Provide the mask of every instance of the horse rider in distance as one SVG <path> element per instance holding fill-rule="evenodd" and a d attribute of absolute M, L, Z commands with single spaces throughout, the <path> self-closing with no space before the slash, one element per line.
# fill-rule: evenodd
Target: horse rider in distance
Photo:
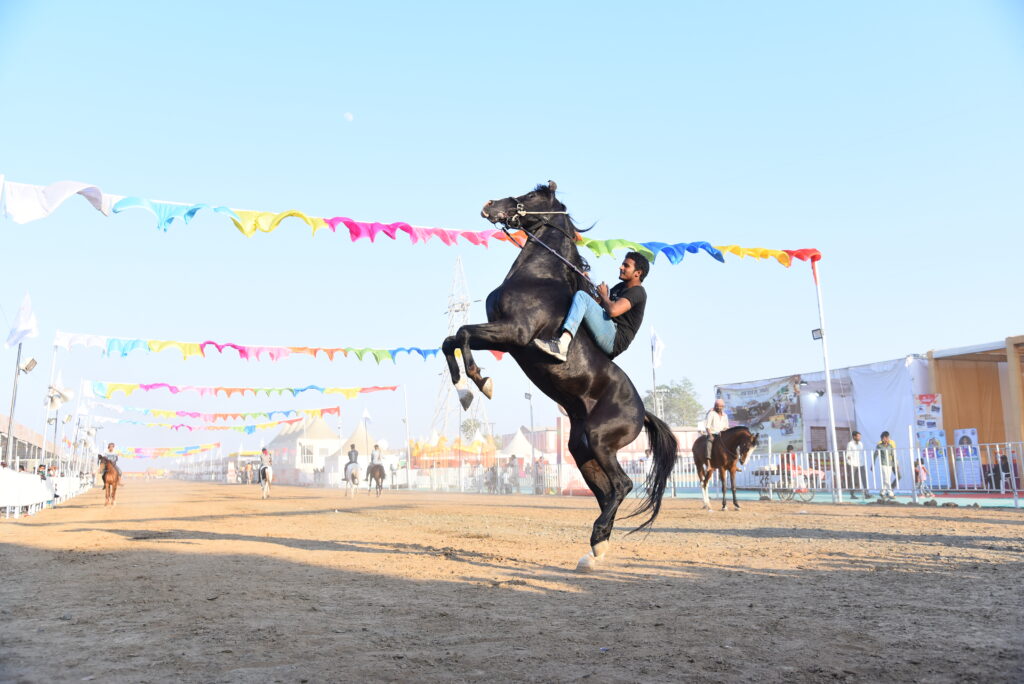
<path fill-rule="evenodd" d="M 715 401 L 713 408 L 708 411 L 705 418 L 706 452 L 707 463 L 711 462 L 712 453 L 714 440 L 720 433 L 729 428 L 729 420 L 724 411 L 725 404 L 723 399 L 720 398 Z"/>
<path fill-rule="evenodd" d="M 637 252 L 628 252 L 619 268 L 619 282 L 610 290 L 605 282 L 597 286 L 598 299 L 593 297 L 583 290 L 576 290 L 559 338 L 551 340 L 534 339 L 534 346 L 562 363 L 566 360 L 570 343 L 577 333 L 581 322 L 585 322 L 599 348 L 613 359 L 626 350 L 642 324 L 647 298 L 646 291 L 642 283 L 650 271 L 650 263 L 645 256 Z"/>
<path fill-rule="evenodd" d="M 112 442 L 107 444 L 107 453 L 103 456 L 108 459 L 117 471 L 119 479 L 122 479 L 122 471 L 118 464 L 118 460 L 119 456 L 115 450 L 115 443 Z"/>
<path fill-rule="evenodd" d="M 258 474 L 257 483 L 262 483 L 264 475 L 264 468 L 272 466 L 272 457 L 267 448 L 263 447 L 261 451 L 260 458 L 260 464 L 257 473 Z"/>

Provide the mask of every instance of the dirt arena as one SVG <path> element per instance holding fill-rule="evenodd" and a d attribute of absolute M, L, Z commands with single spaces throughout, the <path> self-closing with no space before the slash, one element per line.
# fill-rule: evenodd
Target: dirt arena
<path fill-rule="evenodd" d="M 668 500 L 656 529 L 647 536 L 615 534 L 611 557 L 594 576 L 574 572 L 598 508 L 590 498 L 394 493 L 348 500 L 337 490 L 276 487 L 270 501 L 259 501 L 257 487 L 165 482 L 131 482 L 121 490 L 116 508 L 103 508 L 99 489 L 28 519 L 0 522 L 0 681 L 232 682 L 419 681 L 763 682 L 902 681 L 929 682 L 1020 682 L 1024 677 L 1024 515 L 1019 511 L 747 502 L 741 512 L 704 514 L 696 500 Z"/>

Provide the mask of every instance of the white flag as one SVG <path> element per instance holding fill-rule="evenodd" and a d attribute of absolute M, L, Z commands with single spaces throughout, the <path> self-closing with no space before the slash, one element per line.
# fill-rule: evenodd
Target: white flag
<path fill-rule="evenodd" d="M 663 342 L 652 326 L 651 331 L 651 342 L 653 367 L 656 368 L 660 367 L 665 346 Z"/>
<path fill-rule="evenodd" d="M 30 296 L 26 293 L 13 328 L 11 329 L 6 341 L 6 347 L 12 347 L 18 345 L 25 339 L 38 337 L 38 325 L 37 320 L 32 310 Z"/>

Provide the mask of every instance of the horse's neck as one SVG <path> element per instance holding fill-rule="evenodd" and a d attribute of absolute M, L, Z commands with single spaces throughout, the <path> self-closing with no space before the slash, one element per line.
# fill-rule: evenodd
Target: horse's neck
<path fill-rule="evenodd" d="M 508 277 L 519 275 L 528 275 L 538 277 L 557 279 L 564 279 L 567 268 L 563 262 L 543 245 L 532 239 L 528 239 L 509 272 Z M 559 229 L 550 225 L 544 225 L 537 232 L 537 238 L 559 255 L 571 263 L 573 259 L 573 247 L 568 237 Z"/>

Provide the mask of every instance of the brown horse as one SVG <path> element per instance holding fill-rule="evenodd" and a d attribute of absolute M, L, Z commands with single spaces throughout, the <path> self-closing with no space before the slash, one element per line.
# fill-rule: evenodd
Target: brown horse
<path fill-rule="evenodd" d="M 375 463 L 368 466 L 367 474 L 368 490 L 375 487 L 377 496 L 381 496 L 383 489 L 385 478 L 385 470 L 383 464 Z"/>
<path fill-rule="evenodd" d="M 706 437 L 702 435 L 693 443 L 692 452 L 702 490 L 705 511 L 711 509 L 708 493 L 708 483 L 714 471 L 718 471 L 722 487 L 722 511 L 727 508 L 725 472 L 729 472 L 730 476 L 733 503 L 736 510 L 740 509 L 736 495 L 735 479 L 738 465 L 744 465 L 747 459 L 757 448 L 759 433 L 752 434 L 746 426 L 738 426 L 722 431 L 713 442 L 712 449 L 711 462 L 708 463 L 706 452 Z"/>
<path fill-rule="evenodd" d="M 97 457 L 100 465 L 100 477 L 103 484 L 105 499 L 105 505 L 116 505 L 116 492 L 119 485 L 121 477 L 114 463 L 102 455 Z"/>

